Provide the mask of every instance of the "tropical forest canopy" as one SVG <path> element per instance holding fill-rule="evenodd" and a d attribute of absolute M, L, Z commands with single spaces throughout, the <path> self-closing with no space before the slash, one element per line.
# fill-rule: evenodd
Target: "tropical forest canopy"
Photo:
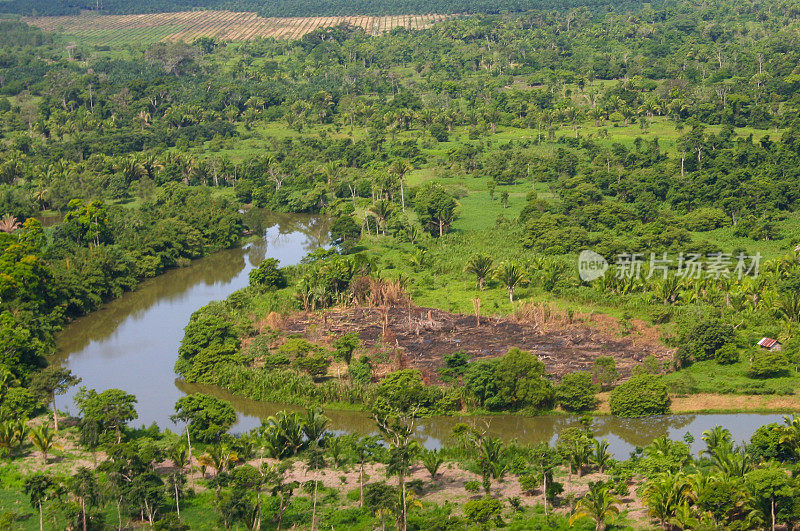
<path fill-rule="evenodd" d="M 593 520 L 598 529 L 615 518 L 624 495 L 650 512 L 621 518 L 621 525 L 751 529 L 798 522 L 798 418 L 760 429 L 740 447 L 722 427 L 704 433 L 705 451 L 696 459 L 685 442 L 660 438 L 625 461 L 615 462 L 584 423 L 561 430 L 556 447 L 505 444 L 470 426 L 458 425 L 441 454 L 416 447 L 411 438 L 417 416 L 459 413 L 608 412 L 621 418 L 665 414 L 682 400 L 750 395 L 781 408 L 798 394 L 800 358 L 800 10 L 793 2 L 717 2 L 656 4 L 542 3 L 311 3 L 137 3 L 135 11 L 205 8 L 248 9 L 270 16 L 437 12 L 466 14 L 419 31 L 396 28 L 378 37 L 347 25 L 318 30 L 296 40 L 157 42 L 131 40 L 108 45 L 46 33 L 13 19 L 0 23 L 0 450 L 12 463 L 0 472 L 17 489 L 9 496 L 66 529 L 141 521 L 181 529 L 181 502 L 190 499 L 192 523 L 213 511 L 222 527 L 259 528 L 263 505 L 271 526 L 346 526 L 455 529 L 511 523 L 521 529 Z M 152 428 L 134 430 L 136 397 L 121 390 L 82 389 L 75 398 L 80 417 L 59 432 L 56 397 L 80 382 L 68 370 L 46 365 L 61 326 L 165 271 L 240 242 L 258 224 L 240 211 L 257 208 L 329 216 L 334 247 L 315 251 L 291 268 L 268 259 L 251 273 L 249 286 L 191 316 L 174 368 L 187 384 L 213 384 L 250 399 L 308 406 L 306 415 L 282 412 L 245 437 L 228 435 L 236 416 L 229 403 L 205 394 L 189 394 L 174 406 L 186 438 Z M 562 365 L 512 343 L 488 350 L 447 338 L 448 352 L 424 350 L 423 362 L 397 347 L 410 336 L 433 340 L 458 328 L 481 331 L 481 321 L 522 342 L 520 330 L 573 330 L 620 347 Z M 586 248 L 605 256 L 699 256 L 730 260 L 730 269 L 703 276 L 614 267 L 591 283 L 575 273 L 576 256 Z M 370 411 L 384 441 L 329 433 L 320 403 Z M 71 14 L 83 9 L 130 13 L 130 2 L 42 2 L 11 0 L 0 5 L 13 14 Z M 456 509 L 416 499 L 435 483 L 445 458 L 466 502 Z M 46 473 L 60 436 L 70 441 L 63 474 Z M 285 462 L 351 487 L 305 479 L 302 491 Z M 397 483 L 365 482 L 364 467 L 371 463 Z M 506 501 L 498 486 L 507 474 L 522 493 Z M 424 463 L 431 481 L 406 481 L 415 463 Z M 742 276 L 734 273 L 735 257 L 747 255 L 751 266 Z M 782 350 L 755 346 L 763 336 L 779 339 Z M 360 472 L 357 479 L 333 472 L 349 465 Z M 645 342 L 641 350 L 626 351 L 629 336 Z M 34 451 L 44 474 L 30 474 Z M 592 485 L 579 478 L 589 469 L 598 473 Z M 71 450 L 91 451 L 96 467 Z M 598 314 L 610 329 L 595 336 Z M 578 488 L 561 492 L 576 474 Z"/>

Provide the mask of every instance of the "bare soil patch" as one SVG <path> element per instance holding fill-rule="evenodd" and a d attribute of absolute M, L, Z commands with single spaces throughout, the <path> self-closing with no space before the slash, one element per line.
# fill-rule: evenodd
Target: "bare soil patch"
<path fill-rule="evenodd" d="M 573 316 L 571 320 L 554 319 L 547 321 L 525 317 L 481 317 L 479 326 L 474 315 L 455 314 L 431 308 L 409 305 L 385 308 L 361 307 L 340 308 L 314 313 L 296 313 L 285 318 L 281 327 L 285 332 L 301 334 L 311 341 L 329 343 L 347 332 L 358 332 L 365 347 L 393 352 L 384 369 L 415 368 L 421 371 L 428 382 L 439 382 L 438 369 L 444 366 L 443 355 L 463 350 L 475 359 L 488 359 L 501 356 L 513 347 L 533 352 L 545 363 L 547 372 L 557 377 L 578 370 L 589 370 L 597 356 L 614 356 L 621 375 L 625 378 L 649 354 L 663 361 L 671 358 L 671 352 L 658 339 L 657 331 L 643 323 L 634 321 L 629 335 L 620 336 L 614 320 L 601 315 Z"/>

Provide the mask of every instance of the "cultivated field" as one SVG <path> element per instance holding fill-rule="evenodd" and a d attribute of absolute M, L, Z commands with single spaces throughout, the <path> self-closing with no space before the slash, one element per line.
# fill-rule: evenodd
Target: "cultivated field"
<path fill-rule="evenodd" d="M 134 15 L 101 15 L 85 14 L 77 16 L 31 17 L 23 19 L 28 23 L 49 32 L 55 32 L 86 39 L 92 42 L 107 40 L 110 44 L 122 41 L 184 40 L 190 42 L 199 37 L 207 36 L 223 40 L 247 40 L 259 37 L 273 37 L 279 39 L 297 39 L 318 28 L 348 24 L 360 27 L 370 34 L 378 34 L 401 26 L 413 29 L 423 28 L 445 19 L 448 15 L 433 14 L 385 16 L 381 17 L 361 16 L 276 18 L 262 18 L 255 13 L 218 11 L 189 11 L 184 12 Z"/>

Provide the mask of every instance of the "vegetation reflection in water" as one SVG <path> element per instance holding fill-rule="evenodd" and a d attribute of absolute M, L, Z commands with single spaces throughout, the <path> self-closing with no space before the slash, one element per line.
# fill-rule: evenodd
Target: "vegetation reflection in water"
<path fill-rule="evenodd" d="M 695 454 L 705 447 L 701 438 L 702 432 L 718 425 L 724 426 L 730 430 L 734 441 L 747 441 L 760 426 L 773 422 L 783 423 L 783 416 L 779 414 L 705 414 L 671 415 L 629 419 L 607 416 L 593 417 L 590 422 L 595 438 L 609 440 L 609 450 L 616 458 L 625 459 L 638 447 L 646 446 L 658 437 L 665 436 L 678 441 L 688 432 L 694 439 L 691 448 Z M 500 415 L 438 416 L 422 419 L 418 422 L 417 439 L 428 449 L 440 448 L 442 444 L 451 442 L 452 428 L 459 423 L 466 423 L 485 430 L 488 435 L 530 444 L 547 441 L 554 444 L 560 431 L 567 427 L 579 425 L 580 417 L 572 415 L 547 415 L 531 417 L 512 414 Z M 282 410 L 304 411 L 301 406 L 253 401 L 230 393 L 223 389 L 211 385 L 190 384 L 176 379 L 176 385 L 185 393 L 202 392 L 229 401 L 240 415 L 238 423 L 233 428 L 233 432 L 244 432 L 259 425 L 260 421 Z M 326 409 L 325 414 L 331 419 L 330 429 L 338 433 L 358 433 L 364 435 L 374 435 L 378 433 L 375 422 L 367 412 L 347 410 Z"/>
<path fill-rule="evenodd" d="M 226 250 L 195 261 L 189 267 L 172 270 L 156 278 L 143 282 L 137 290 L 107 304 L 99 310 L 68 325 L 58 338 L 58 352 L 51 361 L 64 365 L 82 378 L 82 385 L 99 390 L 118 388 L 136 395 L 139 422 L 146 424 L 154 422 L 163 427 L 171 426 L 169 419 L 175 401 L 183 394 L 173 383 L 175 377 L 173 366 L 184 328 L 193 312 L 211 301 L 223 299 L 248 284 L 248 272 L 267 256 L 279 259 L 283 265 L 295 264 L 306 254 L 326 242 L 328 231 L 326 217 L 251 211 L 245 215 L 246 222 L 256 234 L 265 235 L 239 249 Z M 74 388 L 62 403 L 67 406 L 72 404 Z"/>

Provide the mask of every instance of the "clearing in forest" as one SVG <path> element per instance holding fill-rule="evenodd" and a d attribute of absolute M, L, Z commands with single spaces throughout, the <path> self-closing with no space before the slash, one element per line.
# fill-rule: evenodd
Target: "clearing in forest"
<path fill-rule="evenodd" d="M 182 40 L 190 42 L 199 37 L 213 37 L 219 40 L 243 41 L 261 37 L 273 37 L 279 39 L 297 39 L 317 29 L 345 24 L 363 28 L 369 34 L 381 33 L 401 26 L 411 29 L 424 28 L 452 16 L 437 14 L 411 15 L 400 17 L 353 16 L 265 18 L 251 12 L 207 11 L 190 11 L 184 12 L 129 15 L 98 15 L 89 13 L 73 16 L 29 17 L 23 20 L 48 32 L 57 32 L 99 44 L 106 39 L 109 43 L 123 41 L 175 41 Z"/>
<path fill-rule="evenodd" d="M 672 352 L 661 343 L 657 329 L 641 321 L 632 321 L 624 336 L 616 319 L 603 314 L 577 314 L 571 317 L 551 315 L 540 307 L 529 306 L 511 317 L 481 317 L 479 325 L 474 316 L 453 313 L 431 308 L 410 305 L 378 308 L 368 307 L 351 307 L 331 309 L 321 313 L 297 313 L 288 317 L 281 327 L 285 332 L 302 334 L 312 341 L 330 342 L 348 332 L 358 332 L 366 348 L 392 349 L 395 353 L 378 372 L 387 372 L 405 367 L 420 369 L 428 383 L 439 381 L 438 369 L 444 366 L 443 355 L 465 350 L 474 360 L 503 356 L 512 346 L 533 352 L 545 363 L 546 371 L 558 378 L 575 370 L 590 370 L 597 356 L 613 356 L 623 379 L 631 375 L 631 370 L 651 354 L 662 362 L 672 359 Z"/>

